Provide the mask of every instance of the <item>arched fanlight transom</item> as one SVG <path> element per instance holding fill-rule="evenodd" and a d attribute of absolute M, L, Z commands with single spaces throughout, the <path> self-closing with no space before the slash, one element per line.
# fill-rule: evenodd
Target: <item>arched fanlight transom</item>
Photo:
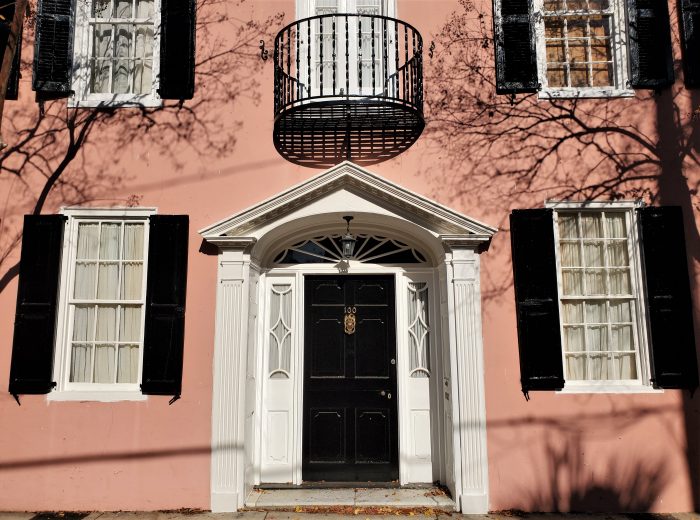
<path fill-rule="evenodd" d="M 424 264 L 428 263 L 426 255 L 415 248 L 398 240 L 376 235 L 364 234 L 356 234 L 357 240 L 353 256 L 348 259 L 366 263 L 389 264 Z M 342 253 L 341 234 L 331 234 L 333 235 L 318 236 L 298 242 L 280 251 L 274 258 L 273 264 L 279 265 L 321 263 L 336 263 L 344 260 Z"/>

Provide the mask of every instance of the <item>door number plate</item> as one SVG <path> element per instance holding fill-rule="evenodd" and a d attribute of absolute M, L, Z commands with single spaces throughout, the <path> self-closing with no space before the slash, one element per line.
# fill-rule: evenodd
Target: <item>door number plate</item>
<path fill-rule="evenodd" d="M 344 326 L 344 330 L 346 334 L 351 335 L 355 333 L 356 325 L 356 307 L 345 307 Z"/>

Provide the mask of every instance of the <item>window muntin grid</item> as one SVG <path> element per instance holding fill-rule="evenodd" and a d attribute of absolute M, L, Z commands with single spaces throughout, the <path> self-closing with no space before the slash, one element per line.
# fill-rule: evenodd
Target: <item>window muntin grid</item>
<path fill-rule="evenodd" d="M 157 0 L 93 0 L 88 22 L 90 46 L 89 59 L 89 92 L 97 94 L 125 94 L 148 95 L 153 91 L 153 59 Z"/>
<path fill-rule="evenodd" d="M 641 374 L 636 321 L 637 304 L 631 264 L 633 256 L 630 248 L 628 215 L 624 212 L 566 211 L 557 214 L 563 354 L 565 378 L 570 381 L 638 381 Z"/>
<path fill-rule="evenodd" d="M 68 338 L 68 368 L 67 381 L 72 384 L 135 386 L 140 380 L 143 338 L 145 295 L 145 248 L 147 231 L 145 220 L 78 220 L 76 227 L 75 251 L 71 269 L 72 284 L 69 290 L 69 314 L 70 332 Z"/>
<path fill-rule="evenodd" d="M 543 11 L 546 60 L 546 80 L 549 88 L 604 87 L 615 86 L 613 58 L 613 37 L 614 11 L 610 0 L 544 0 Z"/>

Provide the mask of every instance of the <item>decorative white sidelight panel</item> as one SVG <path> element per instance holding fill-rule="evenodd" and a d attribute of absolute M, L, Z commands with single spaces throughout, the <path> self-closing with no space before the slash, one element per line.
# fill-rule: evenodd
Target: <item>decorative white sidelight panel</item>
<path fill-rule="evenodd" d="M 434 382 L 434 377 L 431 371 L 431 348 L 432 336 L 431 325 L 432 319 L 430 314 L 432 306 L 429 300 L 432 298 L 431 275 L 406 273 L 403 294 L 399 298 L 397 307 L 403 328 L 399 342 L 405 361 L 401 364 L 404 396 L 402 400 L 403 406 L 400 417 L 402 445 L 401 452 L 401 464 L 402 484 L 434 482 L 433 451 L 433 423 L 436 418 L 435 408 L 431 406 L 431 386 Z"/>
<path fill-rule="evenodd" d="M 294 431 L 295 396 L 294 387 L 296 375 L 293 371 L 293 358 L 298 347 L 298 331 L 295 304 L 297 296 L 296 281 L 295 277 L 269 277 L 266 281 L 265 289 L 266 305 L 265 328 L 263 368 L 264 379 L 263 386 L 261 481 L 267 483 L 292 483 L 294 479 L 293 451 L 295 438 Z"/>

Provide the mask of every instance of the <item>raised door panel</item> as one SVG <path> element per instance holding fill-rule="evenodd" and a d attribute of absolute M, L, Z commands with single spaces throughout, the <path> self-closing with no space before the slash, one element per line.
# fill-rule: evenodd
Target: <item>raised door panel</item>
<path fill-rule="evenodd" d="M 308 460 L 313 463 L 346 463 L 346 408 L 326 409 L 312 408 L 309 412 L 308 434 L 309 442 Z"/>
<path fill-rule="evenodd" d="M 355 414 L 355 452 L 356 462 L 374 464 L 391 462 L 392 449 L 391 445 L 392 429 L 390 408 L 374 409 L 357 408 Z"/>

